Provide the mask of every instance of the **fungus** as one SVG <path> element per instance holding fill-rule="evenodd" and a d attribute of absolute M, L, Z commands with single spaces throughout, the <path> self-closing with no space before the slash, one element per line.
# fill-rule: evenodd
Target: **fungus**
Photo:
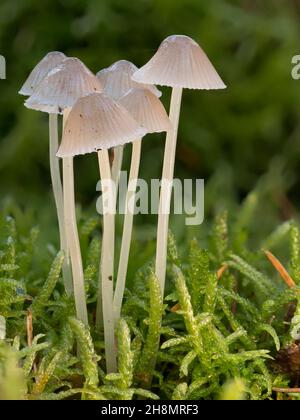
<path fill-rule="evenodd" d="M 31 96 L 24 104 L 29 108 L 44 111 L 44 112 L 63 113 L 64 127 L 70 110 L 78 98 L 93 92 L 102 90 L 100 82 L 92 72 L 77 58 L 66 58 L 54 69 L 45 77 Z M 84 287 L 84 278 L 79 240 L 76 219 L 74 185 L 73 157 L 65 157 L 63 160 L 63 186 L 64 208 L 64 217 L 67 246 L 66 259 L 71 261 L 73 280 L 73 287 L 77 317 L 87 326 L 88 321 L 85 292 Z"/>
<path fill-rule="evenodd" d="M 139 83 L 155 84 L 172 87 L 172 93 L 170 109 L 170 119 L 173 127 L 168 131 L 166 140 L 160 197 L 157 236 L 156 259 L 156 274 L 160 283 L 162 295 L 164 294 L 165 281 L 167 257 L 167 246 L 169 219 L 176 149 L 182 94 L 184 88 L 206 90 L 227 88 L 223 82 L 202 48 L 192 39 L 183 35 L 176 35 L 168 37 L 164 40 L 156 53 L 149 62 L 136 72 L 133 76 L 133 80 Z"/>
<path fill-rule="evenodd" d="M 19 92 L 20 95 L 31 96 L 34 92 L 38 86 L 49 73 L 52 70 L 59 65 L 62 61 L 68 58 L 61 52 L 54 51 L 47 54 L 36 66 L 32 71 L 23 85 Z"/>
<path fill-rule="evenodd" d="M 124 222 L 122 239 L 120 257 L 116 287 L 114 298 L 114 303 L 115 319 L 118 320 L 120 316 L 122 303 L 125 287 L 132 233 L 135 197 L 141 154 L 141 149 L 142 139 L 136 139 L 132 144 L 132 154 L 126 202 Z M 127 109 L 141 127 L 145 127 L 148 133 L 163 132 L 171 129 L 171 124 L 164 107 L 161 102 L 149 89 L 141 88 L 132 88 L 129 92 L 120 99 L 119 103 Z"/>
<path fill-rule="evenodd" d="M 51 111 L 54 111 L 49 107 L 49 156 L 51 180 L 58 221 L 60 238 L 60 249 L 66 252 L 67 246 L 64 222 L 63 195 L 61 176 L 59 162 L 56 156 L 59 144 L 58 139 L 58 114 Z M 47 54 L 36 66 L 27 79 L 19 92 L 19 94 L 26 96 L 32 95 L 42 81 L 49 73 L 51 71 L 63 61 L 66 57 L 63 53 L 54 51 Z M 66 291 L 69 296 L 73 292 L 71 268 L 65 260 L 63 267 L 63 277 Z M 46 108 L 44 111 L 47 112 Z"/>
<path fill-rule="evenodd" d="M 62 142 L 57 156 L 66 159 L 72 159 L 75 155 L 97 152 L 98 156 L 99 168 L 102 185 L 102 193 L 107 192 L 108 200 L 107 210 L 103 208 L 103 244 L 101 257 L 96 326 L 100 326 L 101 317 L 103 313 L 105 348 L 107 372 L 115 372 L 117 368 L 115 351 L 114 332 L 113 293 L 114 259 L 115 225 L 115 218 L 116 198 L 112 180 L 108 149 L 130 142 L 134 138 L 145 136 L 146 130 L 138 126 L 137 122 L 133 119 L 126 109 L 119 105 L 111 99 L 100 93 L 93 93 L 78 100 L 69 115 L 64 131 Z"/>

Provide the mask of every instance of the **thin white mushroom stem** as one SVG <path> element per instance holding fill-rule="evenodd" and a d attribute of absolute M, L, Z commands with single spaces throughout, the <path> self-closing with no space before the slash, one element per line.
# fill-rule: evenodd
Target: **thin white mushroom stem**
<path fill-rule="evenodd" d="M 117 367 L 115 343 L 114 313 L 113 310 L 113 286 L 114 264 L 115 230 L 115 210 L 116 206 L 115 185 L 112 181 L 111 171 L 108 150 L 102 150 L 98 152 L 99 168 L 102 186 L 103 210 L 103 227 L 102 252 L 100 266 L 99 282 L 98 297 L 96 319 L 96 325 L 99 330 L 101 323 L 101 319 L 103 315 L 105 349 L 107 373 L 117 372 Z"/>
<path fill-rule="evenodd" d="M 111 165 L 111 177 L 113 182 L 115 186 L 115 193 L 117 198 L 121 171 L 122 167 L 123 159 L 124 146 L 122 145 L 114 148 L 113 149 L 114 156 L 113 157 L 113 161 Z M 99 314 L 97 323 L 99 328 L 103 329 L 104 325 L 103 324 L 103 317 L 102 298 L 103 297 L 99 295 L 102 293 L 101 288 L 99 288 L 98 303 L 98 314 Z M 104 243 L 102 243 L 101 259 L 103 257 L 104 251 L 103 246 L 104 248 Z"/>
<path fill-rule="evenodd" d="M 122 144 L 121 146 L 115 147 L 114 150 L 114 156 L 112 164 L 111 173 L 112 179 L 115 184 L 116 188 L 116 194 L 118 187 L 120 178 L 121 168 L 122 170 L 123 156 L 124 147 Z"/>
<path fill-rule="evenodd" d="M 65 222 L 68 248 L 71 262 L 73 278 L 73 285 L 76 311 L 78 319 L 88 326 L 88 321 L 86 299 L 84 283 L 84 275 L 81 254 L 79 238 L 77 227 L 75 202 L 74 185 L 74 180 L 73 157 L 67 157 L 63 159 L 64 199 L 64 206 Z"/>
<path fill-rule="evenodd" d="M 86 299 L 84 283 L 84 276 L 79 238 L 77 226 L 75 201 L 74 180 L 74 176 L 73 157 L 65 157 L 63 160 L 63 183 L 64 205 L 64 216 L 68 253 L 71 261 L 73 280 L 73 286 L 75 303 L 77 318 L 86 325 L 88 325 L 88 320 Z M 63 116 L 64 120 L 63 126 L 65 126 L 65 122 L 69 111 L 65 111 Z"/>
<path fill-rule="evenodd" d="M 183 88 L 173 88 L 172 93 L 169 118 L 173 127 L 167 133 L 164 156 L 164 160 L 162 177 L 162 181 L 160 193 L 160 200 L 158 216 L 157 242 L 156 251 L 156 266 L 155 264 L 156 275 L 160 283 L 162 295 L 163 297 L 164 295 L 167 259 L 168 233 L 172 191 L 172 186 L 174 174 L 174 170 L 176 151 L 178 129 Z"/>
<path fill-rule="evenodd" d="M 135 197 L 139 172 L 142 140 L 138 139 L 132 143 L 132 154 L 130 171 L 126 198 L 126 202 L 124 222 L 120 256 L 116 286 L 114 297 L 114 306 L 115 322 L 117 323 L 121 314 L 121 310 L 125 287 L 130 250 L 135 204 Z"/>
<path fill-rule="evenodd" d="M 49 147 L 50 165 L 50 169 L 53 192 L 57 213 L 60 238 L 60 248 L 65 252 L 65 259 L 63 267 L 63 277 L 66 294 L 71 295 L 73 291 L 71 267 L 70 264 L 70 260 L 68 257 L 67 241 L 64 220 L 64 215 L 63 192 L 59 160 L 56 156 L 59 147 L 58 136 L 58 118 L 57 114 L 49 114 Z"/>

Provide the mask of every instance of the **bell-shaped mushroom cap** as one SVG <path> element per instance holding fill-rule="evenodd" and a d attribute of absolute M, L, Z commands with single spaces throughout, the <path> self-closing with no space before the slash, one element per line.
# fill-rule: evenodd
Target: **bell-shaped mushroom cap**
<path fill-rule="evenodd" d="M 110 98 L 100 93 L 93 93 L 78 100 L 71 111 L 67 119 L 64 131 L 61 145 L 57 154 L 58 157 L 70 157 L 90 153 L 102 149 L 107 149 L 121 145 L 132 141 L 145 135 L 147 131 L 143 127 L 142 129 L 125 108 L 118 104 Z"/>
<path fill-rule="evenodd" d="M 63 114 L 63 109 L 56 106 L 49 106 L 36 103 L 30 103 L 30 101 L 25 101 L 25 107 L 32 110 L 39 111 L 50 114 Z"/>
<path fill-rule="evenodd" d="M 77 58 L 67 58 L 48 74 L 39 85 L 30 98 L 25 102 L 25 106 L 29 108 L 45 112 L 62 113 L 63 109 L 72 107 L 78 99 L 93 92 L 102 92 L 102 86 L 100 82 L 92 72 Z"/>
<path fill-rule="evenodd" d="M 172 126 L 165 109 L 160 100 L 151 92 L 147 89 L 139 88 L 133 88 L 120 99 L 119 103 L 127 109 L 140 126 L 145 127 L 149 133 L 166 131 L 170 130 Z"/>
<path fill-rule="evenodd" d="M 159 98 L 162 94 L 155 86 L 146 84 L 140 84 L 132 80 L 132 76 L 138 69 L 134 64 L 128 61 L 124 60 L 120 60 L 115 63 L 108 68 L 102 70 L 97 73 L 97 77 L 100 81 L 103 87 L 103 93 L 117 101 L 133 87 L 143 87 L 148 89 Z"/>
<path fill-rule="evenodd" d="M 156 53 L 149 62 L 137 71 L 133 76 L 133 80 L 139 83 L 144 83 L 155 84 L 173 87 L 208 90 L 213 89 L 224 89 L 226 86 L 203 50 L 194 40 L 189 37 L 182 35 L 175 35 L 169 37 L 164 40 Z"/>
<path fill-rule="evenodd" d="M 32 95 L 34 91 L 40 83 L 48 74 L 52 70 L 60 64 L 66 58 L 65 54 L 55 51 L 49 53 L 38 63 L 29 76 L 19 92 L 19 94 L 26 96 Z"/>

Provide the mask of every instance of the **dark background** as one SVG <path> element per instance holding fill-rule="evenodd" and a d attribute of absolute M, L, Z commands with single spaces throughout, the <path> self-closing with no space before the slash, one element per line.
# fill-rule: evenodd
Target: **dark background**
<path fill-rule="evenodd" d="M 47 120 L 47 115 L 25 109 L 22 98 L 17 92 L 34 66 L 48 51 L 59 50 L 70 56 L 78 56 L 94 73 L 120 59 L 128 59 L 140 67 L 152 56 L 163 39 L 172 34 L 186 34 L 195 39 L 204 49 L 228 86 L 228 90 L 219 92 L 185 91 L 184 95 L 177 156 L 176 175 L 180 177 L 204 178 L 206 182 L 206 214 L 208 218 L 222 208 L 234 211 L 249 192 L 256 188 L 268 190 L 264 205 L 271 200 L 275 205 L 276 218 L 285 219 L 296 215 L 299 204 L 300 164 L 300 81 L 294 81 L 291 76 L 291 57 L 300 53 L 300 2 L 291 0 L 135 0 L 131 1 L 119 0 L 0 0 L 0 53 L 7 58 L 7 80 L 0 81 L 0 194 L 2 206 L 12 206 L 15 201 L 21 206 L 32 206 L 40 223 L 49 221 L 54 215 L 49 174 Z M 95 155 L 76 159 L 77 200 L 86 208 L 94 209 L 96 197 L 97 163 Z M 163 136 L 153 135 L 145 138 L 142 162 L 142 176 L 146 178 L 160 178 L 163 153 Z M 169 106 L 169 89 L 163 89 L 165 106 Z M 272 217 L 268 215 L 261 224 L 267 224 Z M 43 210 L 48 207 L 50 216 Z M 147 224 L 150 219 L 141 219 Z M 130 148 L 126 158 L 128 163 Z"/>

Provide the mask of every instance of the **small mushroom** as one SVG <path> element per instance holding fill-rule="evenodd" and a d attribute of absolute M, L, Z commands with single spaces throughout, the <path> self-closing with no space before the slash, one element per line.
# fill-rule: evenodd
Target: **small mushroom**
<path fill-rule="evenodd" d="M 134 138 L 140 138 L 146 134 L 146 130 L 140 127 L 127 110 L 108 97 L 100 93 L 93 93 L 78 100 L 69 114 L 64 130 L 62 142 L 57 156 L 64 159 L 83 154 L 94 152 L 98 153 L 99 168 L 103 192 L 107 187 L 108 191 L 109 211 L 103 213 L 103 243 L 100 267 L 99 287 L 96 320 L 96 326 L 99 328 L 103 313 L 106 362 L 108 373 L 117 371 L 114 337 L 113 287 L 115 227 L 115 219 L 116 197 L 113 188 L 109 158 L 108 149 L 130 142 Z"/>
<path fill-rule="evenodd" d="M 45 77 L 35 90 L 29 99 L 25 102 L 25 106 L 31 109 L 39 110 L 45 112 L 52 112 L 58 114 L 62 114 L 66 108 L 71 108 L 79 98 L 93 92 L 102 92 L 102 86 L 100 82 L 92 72 L 77 58 L 66 58 Z"/>
<path fill-rule="evenodd" d="M 103 87 L 103 93 L 117 101 L 122 97 L 132 88 L 144 88 L 149 90 L 158 97 L 161 97 L 162 93 L 154 86 L 150 84 L 144 84 L 138 83 L 132 80 L 132 76 L 138 71 L 138 67 L 137 67 L 132 63 L 126 60 L 120 60 L 111 65 L 111 66 L 100 71 L 96 75 L 100 81 Z"/>
<path fill-rule="evenodd" d="M 138 124 L 126 109 L 107 96 L 98 92 L 99 93 L 92 93 L 83 97 L 78 100 L 70 112 L 65 126 L 62 141 L 57 156 L 63 158 L 75 156 L 95 152 L 101 149 L 107 150 L 113 147 L 131 142 L 132 138 L 144 136 L 147 131 L 139 126 Z"/>
<path fill-rule="evenodd" d="M 129 203 L 134 203 L 140 163 L 142 139 L 136 139 L 132 144 L 132 155 L 127 194 L 126 197 L 126 210 L 124 220 L 121 248 L 117 279 L 114 300 L 115 321 L 117 321 L 120 317 L 121 310 L 125 287 L 132 233 L 134 208 L 129 209 Z M 141 88 L 133 88 L 119 100 L 119 104 L 125 107 L 139 124 L 147 129 L 148 133 L 163 132 L 171 129 L 171 124 L 164 107 L 159 99 L 149 89 Z"/>
<path fill-rule="evenodd" d="M 29 96 L 33 94 L 35 90 L 42 81 L 49 73 L 52 70 L 60 64 L 66 57 L 64 53 L 55 51 L 47 54 L 36 66 L 32 71 L 22 87 L 19 92 L 20 95 Z"/>
<path fill-rule="evenodd" d="M 66 58 L 42 80 L 32 95 L 24 104 L 29 108 L 39 110 L 44 112 L 63 113 L 64 127 L 71 108 L 79 98 L 92 92 L 103 90 L 101 84 L 94 74 L 77 58 Z M 65 157 L 63 160 L 63 186 L 64 208 L 64 217 L 67 245 L 67 250 L 66 259 L 71 261 L 72 272 L 73 276 L 73 287 L 77 317 L 87 326 L 88 321 L 84 283 L 84 278 L 81 254 L 76 220 L 73 159 L 72 157 Z"/>
<path fill-rule="evenodd" d="M 143 88 L 132 88 L 118 101 L 123 107 L 127 109 L 140 126 L 145 127 L 149 133 L 161 132 L 170 130 L 172 127 L 171 123 L 164 107 L 160 100 L 150 90 Z"/>
<path fill-rule="evenodd" d="M 132 75 L 139 69 L 132 63 L 125 60 L 121 60 L 116 62 L 109 67 L 102 70 L 97 73 L 97 76 L 103 87 L 103 93 L 115 100 L 118 101 L 133 88 L 143 88 L 147 90 L 157 97 L 161 97 L 161 92 L 154 86 L 146 84 L 140 84 L 132 80 Z M 113 153 L 113 160 L 111 166 L 111 172 L 112 178 L 115 188 L 115 193 L 117 194 L 123 158 L 124 145 L 120 145 L 112 149 Z M 133 149 L 133 158 L 138 155 Z"/>
<path fill-rule="evenodd" d="M 184 88 L 206 90 L 227 88 L 223 82 L 202 48 L 192 38 L 182 35 L 175 35 L 167 38 L 163 41 L 156 53 L 149 62 L 136 72 L 133 76 L 133 80 L 139 83 L 143 83 L 154 84 L 172 87 L 172 95 L 170 109 L 170 118 L 172 125 L 172 129 L 168 131 L 166 140 L 159 211 L 158 221 L 156 257 L 156 274 L 160 282 L 162 295 L 164 294 L 167 254 L 167 245 L 169 218 L 176 149 L 182 94 Z"/>
<path fill-rule="evenodd" d="M 61 250 L 67 251 L 67 245 L 64 222 L 63 193 L 60 169 L 59 162 L 56 156 L 58 148 L 58 116 L 49 109 L 49 152 L 50 170 L 53 193 L 56 207 L 59 229 Z M 67 57 L 61 52 L 50 52 L 38 63 L 29 76 L 19 92 L 22 95 L 28 96 L 32 95 L 46 76 Z M 73 290 L 72 281 L 72 276 L 71 269 L 66 259 L 63 266 L 63 277 L 66 291 L 69 296 Z"/>
<path fill-rule="evenodd" d="M 156 53 L 148 63 L 134 73 L 133 78 L 134 82 L 153 84 L 172 87 L 171 88 L 208 90 L 217 89 L 224 89 L 226 86 L 220 77 L 204 51 L 192 38 L 184 35 L 172 35 L 164 40 Z"/>

